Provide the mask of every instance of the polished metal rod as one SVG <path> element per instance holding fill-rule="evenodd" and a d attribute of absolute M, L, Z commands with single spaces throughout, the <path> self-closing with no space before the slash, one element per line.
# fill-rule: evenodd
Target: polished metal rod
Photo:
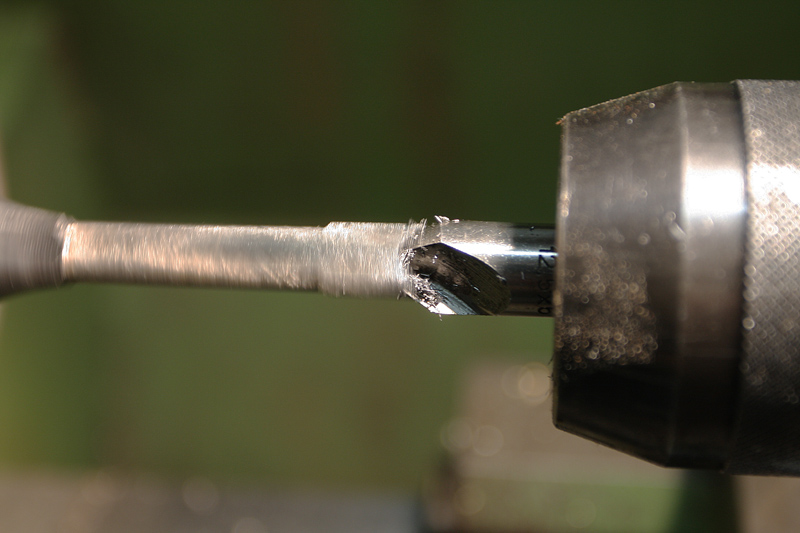
<path fill-rule="evenodd" d="M 332 223 L 324 227 L 197 226 L 181 225 L 92 222 L 72 222 L 65 228 L 62 261 L 65 281 L 252 288 L 265 289 L 314 290 L 337 296 L 377 297 L 390 296 L 397 297 L 407 294 L 411 287 L 410 276 L 403 264 L 402 255 L 418 232 L 415 224 Z"/>
<path fill-rule="evenodd" d="M 181 225 L 77 221 L 65 215 L 0 200 L 0 296 L 75 282 L 100 282 L 151 285 L 220 287 L 278 290 L 312 290 L 335 296 L 376 297 L 409 297 L 438 314 L 506 314 L 547 316 L 552 314 L 553 270 L 556 258 L 552 227 L 452 220 L 439 216 L 435 222 L 383 223 L 333 222 L 324 227 Z"/>

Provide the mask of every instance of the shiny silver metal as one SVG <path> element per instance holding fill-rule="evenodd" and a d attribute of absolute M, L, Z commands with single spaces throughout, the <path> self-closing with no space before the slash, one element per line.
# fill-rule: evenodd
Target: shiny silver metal
<path fill-rule="evenodd" d="M 64 280 L 75 282 L 102 282 L 292 290 L 313 290 L 336 296 L 377 297 L 397 297 L 410 291 L 411 281 L 401 256 L 414 240 L 423 226 L 416 224 L 333 223 L 323 227 L 233 227 L 90 222 L 71 222 L 64 230 L 62 261 Z"/>
<path fill-rule="evenodd" d="M 745 229 L 744 146 L 738 97 L 732 84 L 675 83 L 571 113 L 563 119 L 561 186 L 558 209 L 556 245 L 558 250 L 556 305 L 556 401 L 553 415 L 557 426 L 665 465 L 722 468 L 726 461 L 735 413 L 738 363 L 740 353 L 743 252 Z"/>
<path fill-rule="evenodd" d="M 38 288 L 52 287 L 71 282 L 95 282 L 301 290 L 316 290 L 327 294 L 363 297 L 400 296 L 411 291 L 412 283 L 404 257 L 405 252 L 416 243 L 422 228 L 421 224 L 332 223 L 325 227 L 264 227 L 200 226 L 76 221 L 64 215 L 0 200 L 0 296 Z"/>
<path fill-rule="evenodd" d="M 549 225 L 532 225 L 466 221 L 437 216 L 437 222 L 426 227 L 421 236 L 416 252 L 427 251 L 427 255 L 434 259 L 433 269 L 428 269 L 426 280 L 420 280 L 418 270 L 416 290 L 412 297 L 434 312 L 442 314 L 490 314 L 540 316 L 553 316 L 552 294 L 555 284 L 556 251 L 554 245 L 554 228 Z M 451 273 L 443 262 L 435 263 L 437 257 L 445 258 L 442 246 L 457 252 L 461 259 Z M 477 299 L 478 306 L 464 305 L 470 293 L 475 296 L 490 295 L 490 301 Z M 495 277 L 489 275 L 481 277 L 478 264 L 488 267 Z M 411 265 L 416 266 L 423 255 L 412 255 Z M 429 281 L 434 270 L 436 274 L 433 287 Z M 467 295 L 459 298 L 453 294 L 467 291 Z M 465 272 L 470 272 L 466 280 L 453 278 L 462 278 Z M 475 260 L 476 265 L 472 268 L 470 259 Z"/>
<path fill-rule="evenodd" d="M 551 315 L 554 258 L 553 229 L 497 223 L 450 221 L 442 217 L 434 224 L 417 223 L 397 224 L 335 222 L 323 227 L 205 226 L 74 221 L 67 216 L 0 200 L 0 296 L 74 282 L 101 282 L 158 285 L 225 287 L 283 290 L 313 290 L 336 296 L 375 297 L 411 297 L 439 314 L 512 314 Z"/>

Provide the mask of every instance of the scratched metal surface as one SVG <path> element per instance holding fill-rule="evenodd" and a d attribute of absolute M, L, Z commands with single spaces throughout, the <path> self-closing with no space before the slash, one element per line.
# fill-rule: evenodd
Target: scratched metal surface
<path fill-rule="evenodd" d="M 400 297 L 410 293 L 412 282 L 402 256 L 415 240 L 423 224 L 393 224 L 336 222 L 323 227 L 209 226 L 88 222 L 73 222 L 64 229 L 63 266 L 65 279 L 69 281 L 105 282 L 262 289 L 269 290 L 315 290 L 332 296 L 375 297 Z"/>

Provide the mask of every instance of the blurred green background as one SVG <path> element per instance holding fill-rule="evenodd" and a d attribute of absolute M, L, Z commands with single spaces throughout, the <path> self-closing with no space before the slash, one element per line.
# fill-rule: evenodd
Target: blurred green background
<path fill-rule="evenodd" d="M 320 225 L 332 220 L 403 221 L 443 215 L 469 219 L 547 222 L 553 221 L 560 147 L 557 120 L 568 111 L 675 80 L 728 81 L 737 78 L 800 78 L 797 34 L 798 6 L 787 3 L 647 2 L 254 2 L 202 2 L 139 0 L 74 0 L 57 2 L 5 2 L 0 8 L 0 117 L 8 192 L 16 201 L 67 212 L 77 218 L 219 223 Z M 0 464 L 10 467 L 117 467 L 163 473 L 280 484 L 413 490 L 440 455 L 439 430 L 452 413 L 461 370 L 476 359 L 550 360 L 551 321 L 519 318 L 437 318 L 411 302 L 343 300 L 318 295 L 105 286 L 76 286 L 14 298 L 4 302 L 0 343 Z"/>

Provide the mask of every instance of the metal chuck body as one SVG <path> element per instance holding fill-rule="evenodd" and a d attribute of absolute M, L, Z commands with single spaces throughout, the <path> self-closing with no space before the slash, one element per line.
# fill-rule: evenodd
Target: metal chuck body
<path fill-rule="evenodd" d="M 574 112 L 563 118 L 561 186 L 558 209 L 554 421 L 559 427 L 660 464 L 756 474 L 800 475 L 800 341 L 798 269 L 800 262 L 800 197 L 795 194 L 800 180 L 800 83 L 743 81 L 732 84 L 675 83 Z"/>

